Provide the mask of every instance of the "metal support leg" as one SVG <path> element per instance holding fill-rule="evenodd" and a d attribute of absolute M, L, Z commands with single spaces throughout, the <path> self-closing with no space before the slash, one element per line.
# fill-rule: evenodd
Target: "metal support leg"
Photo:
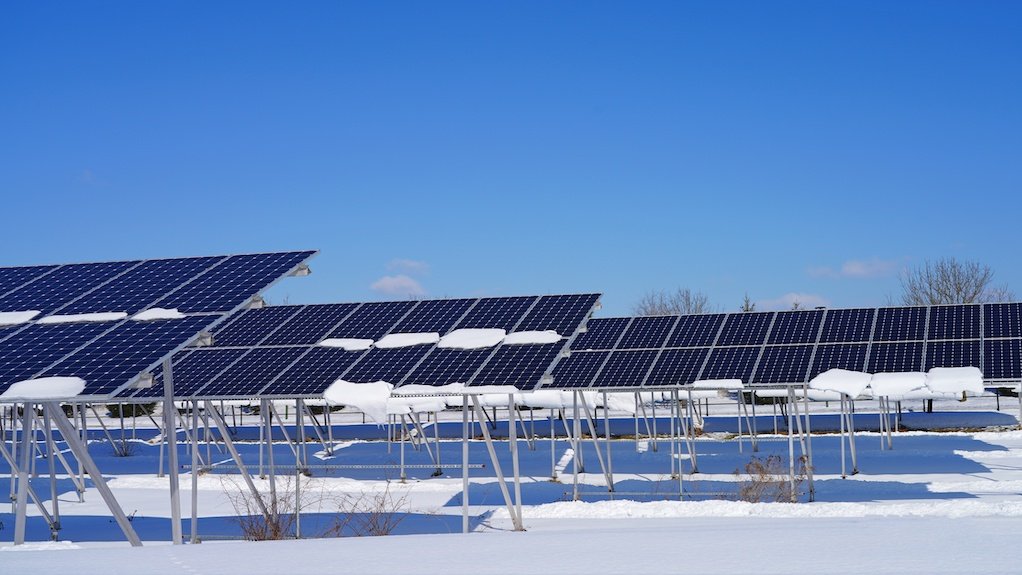
<path fill-rule="evenodd" d="M 212 421 L 214 425 L 220 432 L 225 445 L 238 468 L 247 486 L 253 495 L 253 497 L 267 521 L 271 521 L 272 519 L 259 492 L 252 478 L 250 473 L 245 465 L 232 440 L 227 426 L 219 412 L 214 407 L 212 401 L 207 400 L 204 402 L 205 408 L 205 413 Z"/>
<path fill-rule="evenodd" d="M 513 483 L 515 504 L 517 514 L 520 520 L 522 516 L 522 508 L 521 485 L 518 453 L 517 426 L 515 421 L 516 413 L 514 402 L 514 394 L 508 394 L 509 408 L 509 442 L 511 446 Z"/>
<path fill-rule="evenodd" d="M 27 521 L 27 502 L 29 490 L 29 481 L 31 460 L 34 449 L 32 445 L 33 435 L 32 424 L 33 418 L 29 415 L 33 405 L 25 403 L 22 408 L 21 462 L 18 468 L 16 499 L 15 528 L 14 535 L 14 545 L 24 545 Z"/>
<path fill-rule="evenodd" d="M 168 472 L 170 485 L 172 541 L 175 546 L 183 543 L 180 500 L 179 469 L 176 436 L 176 410 L 173 399 L 173 382 L 172 363 L 169 358 L 163 361 L 164 397 L 164 407 L 163 411 L 165 432 L 167 442 Z"/>
<path fill-rule="evenodd" d="M 469 533 L 469 415 L 468 405 L 469 401 L 467 394 L 462 396 L 462 486 L 463 490 L 462 497 L 462 533 Z"/>
<path fill-rule="evenodd" d="M 522 521 L 522 517 L 517 514 L 516 508 L 511 499 L 492 441 L 478 397 L 472 395 L 473 408 L 481 427 L 489 455 L 495 471 L 502 494 L 514 527 L 514 531 L 524 531 L 524 527 Z"/>
<path fill-rule="evenodd" d="M 199 543 L 198 528 L 198 476 L 200 471 L 199 462 L 198 425 L 199 418 L 198 413 L 198 401 L 194 399 L 191 403 L 191 512 L 190 525 L 190 542 L 193 544 Z"/>

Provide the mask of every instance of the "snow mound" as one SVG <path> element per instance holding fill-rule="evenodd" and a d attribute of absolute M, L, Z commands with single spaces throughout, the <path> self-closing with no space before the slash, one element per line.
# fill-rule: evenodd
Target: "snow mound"
<path fill-rule="evenodd" d="M 58 551 L 80 549 L 81 546 L 74 544 L 70 541 L 49 541 L 45 542 L 39 542 L 27 543 L 20 545 L 0 547 L 0 551 L 7 552 L 25 552 L 48 551 Z"/>
<path fill-rule="evenodd" d="M 464 328 L 455 330 L 441 338 L 437 346 L 438 348 L 471 350 L 488 348 L 496 346 L 503 340 L 506 335 L 506 331 L 502 329 L 470 328 Z"/>
<path fill-rule="evenodd" d="M 135 314 L 131 319 L 137 321 L 145 321 L 164 320 L 181 319 L 187 317 L 176 308 L 169 309 L 155 307 Z"/>
<path fill-rule="evenodd" d="M 982 371 L 975 367 L 965 367 L 943 368 L 934 367 L 929 370 L 926 377 L 926 386 L 932 391 L 938 393 L 967 393 L 979 395 L 984 392 Z"/>
<path fill-rule="evenodd" d="M 128 317 L 127 312 L 102 312 L 100 313 L 70 314 L 64 315 L 53 315 L 42 318 L 37 322 L 40 324 L 57 324 L 87 322 L 106 322 L 122 320 Z"/>
<path fill-rule="evenodd" d="M 906 372 L 902 373 L 879 373 L 872 376 L 870 386 L 875 397 L 886 397 L 897 400 L 905 399 L 908 394 L 926 390 L 926 374 L 922 372 Z"/>
<path fill-rule="evenodd" d="M 861 394 L 869 386 L 872 376 L 868 373 L 839 369 L 831 369 L 814 377 L 809 383 L 809 389 L 834 392 L 846 395 L 854 399 Z"/>
<path fill-rule="evenodd" d="M 508 334 L 503 341 L 504 345 L 548 344 L 556 343 L 562 339 L 560 335 L 555 331 L 549 329 L 544 331 L 525 331 Z"/>
<path fill-rule="evenodd" d="M 373 339 L 341 338 L 329 338 L 319 342 L 318 345 L 323 347 L 338 348 L 348 351 L 360 351 L 369 349 L 373 344 Z"/>
<path fill-rule="evenodd" d="M 693 382 L 692 387 L 699 389 L 737 390 L 745 388 L 741 379 L 709 379 L 707 380 L 698 380 Z"/>
<path fill-rule="evenodd" d="M 324 391 L 323 396 L 330 404 L 337 405 L 353 406 L 360 410 L 373 422 L 382 424 L 387 422 L 387 403 L 394 386 L 384 381 L 379 381 L 371 383 L 354 383 L 339 379 L 334 382 Z"/>
<path fill-rule="evenodd" d="M 0 312 L 0 326 L 6 326 L 19 325 L 27 322 L 39 315 L 41 312 L 37 310 L 28 310 L 30 311 L 8 312 Z"/>
<path fill-rule="evenodd" d="M 0 398 L 11 399 L 45 400 L 54 399 L 68 399 L 80 395 L 84 390 L 86 383 L 84 379 L 77 377 L 45 377 L 43 378 L 25 380 L 14 383 L 7 390 L 0 394 Z"/>
<path fill-rule="evenodd" d="M 432 331 L 427 333 L 400 333 L 388 334 L 375 343 L 375 348 L 384 349 L 400 348 L 421 345 L 434 344 L 440 341 L 440 334 Z"/>

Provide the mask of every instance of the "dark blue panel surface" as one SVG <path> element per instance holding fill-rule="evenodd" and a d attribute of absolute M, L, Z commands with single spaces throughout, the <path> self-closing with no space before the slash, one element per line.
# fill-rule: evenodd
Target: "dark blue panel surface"
<path fill-rule="evenodd" d="M 453 383 L 467 383 L 493 352 L 490 348 L 477 350 L 444 349 L 437 348 L 405 379 L 404 384 L 438 385 L 445 385 Z"/>
<path fill-rule="evenodd" d="M 38 266 L 6 267 L 0 268 L 0 297 L 51 270 L 58 266 L 48 265 L 50 266 Z"/>
<path fill-rule="evenodd" d="M 666 341 L 668 336 L 678 319 L 678 316 L 660 316 L 656 317 L 634 317 L 617 348 L 622 349 L 651 348 L 661 348 Z"/>
<path fill-rule="evenodd" d="M 0 298 L 0 311 L 16 311 L 39 310 L 44 315 L 52 313 L 74 300 L 140 263 L 139 261 L 125 261 L 88 264 L 76 264 L 66 265 Z M 103 310 L 107 311 L 125 311 L 123 310 Z"/>
<path fill-rule="evenodd" d="M 511 332 L 523 317 L 527 311 L 538 298 L 534 296 L 521 296 L 517 297 L 495 298 L 482 298 L 455 327 L 457 328 L 483 328 L 504 329 Z"/>
<path fill-rule="evenodd" d="M 741 345 L 759 345 L 764 343 L 770 324 L 774 317 L 774 312 L 748 312 L 746 313 L 735 313 L 729 314 L 716 345 L 720 346 Z"/>
<path fill-rule="evenodd" d="M 611 352 L 605 351 L 581 351 L 573 353 L 568 357 L 561 360 L 554 369 L 553 375 L 554 381 L 553 386 L 561 388 L 588 387 Z"/>
<path fill-rule="evenodd" d="M 312 345 L 320 342 L 343 320 L 361 304 L 355 303 L 345 304 L 321 304 L 304 306 L 300 312 L 282 325 L 263 342 L 266 345 Z"/>
<path fill-rule="evenodd" d="M 977 304 L 972 305 L 936 306 L 931 308 L 928 331 L 928 340 L 959 339 L 978 339 L 980 335 L 980 318 L 981 306 Z"/>
<path fill-rule="evenodd" d="M 149 307 L 156 301 L 223 259 L 223 257 L 199 257 L 191 258 L 149 260 L 117 277 L 106 284 L 62 309 L 60 313 L 67 314 L 107 312 L 124 312 L 133 314 Z"/>
<path fill-rule="evenodd" d="M 653 387 L 664 386 L 685 385 L 694 382 L 698 377 L 703 364 L 709 352 L 709 348 L 691 348 L 687 349 L 681 349 L 663 350 L 646 382 L 646 386 Z"/>
<path fill-rule="evenodd" d="M 313 347 L 294 364 L 284 372 L 274 381 L 259 393 L 265 396 L 301 396 L 322 394 L 332 383 L 343 375 L 358 358 L 364 353 L 333 348 Z"/>
<path fill-rule="evenodd" d="M 702 315 L 691 315 L 681 316 L 674 330 L 667 343 L 667 347 L 704 347 L 713 345 L 722 324 L 727 316 L 723 314 L 704 314 Z"/>
<path fill-rule="evenodd" d="M 810 378 L 830 369 L 843 369 L 853 371 L 864 371 L 868 346 L 865 342 L 856 344 L 841 344 L 821 345 L 817 346 Z"/>
<path fill-rule="evenodd" d="M 870 351 L 869 366 L 867 371 L 871 373 L 892 372 L 906 372 L 921 371 L 923 367 L 922 362 L 923 346 L 921 342 L 903 342 L 899 343 L 885 343 L 873 344 Z"/>
<path fill-rule="evenodd" d="M 756 383 L 800 383 L 805 381 L 809 368 L 814 345 L 793 345 L 791 346 L 769 346 L 765 348 L 754 375 Z"/>
<path fill-rule="evenodd" d="M 984 338 L 1022 338 L 1022 303 L 1000 303 L 983 305 L 984 313 Z"/>
<path fill-rule="evenodd" d="M 980 355 L 981 345 L 979 339 L 968 341 L 948 341 L 928 342 L 925 369 L 928 370 L 933 367 L 967 367 L 971 366 L 981 368 Z"/>
<path fill-rule="evenodd" d="M 236 363 L 218 376 L 215 380 L 199 390 L 196 395 L 202 397 L 256 397 L 261 390 L 287 368 L 305 352 L 307 348 L 292 347 L 294 348 L 255 348 L 250 350 Z"/>
<path fill-rule="evenodd" d="M 1022 339 L 1002 339 L 1000 340 L 988 340 L 984 342 L 984 363 L 983 370 L 985 378 L 994 379 L 1009 379 L 1019 381 L 1022 377 Z"/>
<path fill-rule="evenodd" d="M 33 377 L 79 347 L 85 345 L 116 324 L 112 323 L 78 323 L 73 324 L 31 325 L 0 342 L 0 393 L 7 389 L 10 384 Z"/>
<path fill-rule="evenodd" d="M 579 335 L 572 344 L 571 349 L 583 350 L 590 349 L 596 350 L 603 349 L 613 349 L 615 345 L 632 318 L 610 318 L 606 319 L 592 319 L 587 324 L 587 331 Z"/>
<path fill-rule="evenodd" d="M 638 387 L 643 383 L 650 368 L 656 358 L 658 352 L 656 350 L 642 349 L 644 350 L 616 351 L 612 352 L 608 360 L 597 377 L 595 387 Z"/>
<path fill-rule="evenodd" d="M 872 308 L 862 308 L 858 309 L 839 309 L 827 310 L 823 331 L 820 338 L 820 343 L 852 342 L 867 342 L 871 340 L 873 325 L 876 310 Z"/>
<path fill-rule="evenodd" d="M 816 343 L 820 325 L 824 314 L 823 310 L 799 310 L 778 312 L 769 336 L 768 343 L 777 344 Z"/>
<path fill-rule="evenodd" d="M 924 336 L 927 311 L 927 307 L 896 307 L 894 308 L 881 308 L 877 310 L 877 318 L 873 341 L 905 341 L 922 340 Z"/>
<path fill-rule="evenodd" d="M 285 275 L 315 253 L 310 251 L 302 252 L 240 255 L 232 256 L 198 276 L 196 279 L 157 302 L 153 307 L 176 308 L 185 313 L 199 312 L 228 311 L 235 309 Z"/>
<path fill-rule="evenodd" d="M 561 343 L 538 345 L 503 345 L 499 347 L 494 357 L 489 360 L 477 376 L 472 380 L 472 385 L 512 385 L 523 390 L 531 390 L 538 384 L 558 355 L 563 347 Z"/>
<path fill-rule="evenodd" d="M 372 349 L 366 352 L 366 356 L 344 374 L 344 379 L 351 382 L 364 383 L 379 381 L 385 381 L 394 385 L 398 385 L 418 362 L 431 350 L 432 346 L 413 346 L 404 348 L 382 349 Z"/>
<path fill-rule="evenodd" d="M 175 354 L 173 366 L 174 384 L 174 397 L 192 397 L 203 387 L 212 381 L 218 374 L 243 356 L 247 350 L 237 349 L 198 348 Z M 133 395 L 136 397 L 162 398 L 164 394 L 162 370 L 162 366 L 154 370 L 154 384 L 151 388 L 140 390 Z"/>
<path fill-rule="evenodd" d="M 397 302 L 378 302 L 364 303 L 331 332 L 328 337 L 333 338 L 355 338 L 378 339 L 390 332 L 403 316 L 419 302 L 412 301 L 401 301 Z"/>
<path fill-rule="evenodd" d="M 442 336 L 451 330 L 455 324 L 477 300 L 471 299 L 450 299 L 446 300 L 431 300 L 421 301 L 392 331 L 396 333 L 420 333 L 437 332 Z"/>
<path fill-rule="evenodd" d="M 743 383 L 750 381 L 755 363 L 761 349 L 760 347 L 732 347 L 728 348 L 714 348 L 700 377 L 701 380 L 715 379 L 740 379 Z"/>
<path fill-rule="evenodd" d="M 599 298 L 599 294 L 572 294 L 569 295 L 542 296 L 535 306 L 530 310 L 515 331 L 552 330 L 565 337 L 571 336 L 588 316 Z"/>
<path fill-rule="evenodd" d="M 302 306 L 274 306 L 265 308 L 244 310 L 227 324 L 213 332 L 213 342 L 216 347 L 239 346 L 253 346 L 260 343 L 300 310 Z"/>
<path fill-rule="evenodd" d="M 180 319 L 153 321 L 126 321 L 44 372 L 42 376 L 77 376 L 86 380 L 86 388 L 81 395 L 100 395 L 113 393 L 138 375 L 147 371 L 164 357 L 219 319 L 216 315 L 193 316 Z"/>

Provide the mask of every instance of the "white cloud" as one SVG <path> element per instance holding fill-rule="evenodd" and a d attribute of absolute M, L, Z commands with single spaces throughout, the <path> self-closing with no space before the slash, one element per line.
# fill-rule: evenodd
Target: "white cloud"
<path fill-rule="evenodd" d="M 387 266 L 389 270 L 401 272 L 407 274 L 420 275 L 428 273 L 430 267 L 428 263 L 421 261 L 408 259 L 398 258 L 390 261 Z"/>
<path fill-rule="evenodd" d="M 838 278 L 872 278 L 890 275 L 896 272 L 901 264 L 901 260 L 885 260 L 875 258 L 866 260 L 847 260 L 837 269 L 830 267 L 813 267 L 808 270 L 809 275 L 815 277 Z"/>
<path fill-rule="evenodd" d="M 372 283 L 370 287 L 373 291 L 389 295 L 405 297 L 408 296 L 420 296 L 425 294 L 425 291 L 419 282 L 406 275 L 400 274 L 392 276 L 385 276 Z"/>
<path fill-rule="evenodd" d="M 810 309 L 819 306 L 829 306 L 830 302 L 824 297 L 817 294 L 790 292 L 776 298 L 757 301 L 757 311 L 780 310 L 792 309 L 793 305 L 798 302 L 801 309 Z"/>

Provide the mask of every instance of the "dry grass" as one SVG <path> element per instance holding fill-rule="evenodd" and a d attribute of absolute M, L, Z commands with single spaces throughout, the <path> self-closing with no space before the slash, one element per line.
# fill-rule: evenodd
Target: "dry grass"
<path fill-rule="evenodd" d="M 787 465 L 779 455 L 771 455 L 765 458 L 753 457 L 745 465 L 743 470 L 735 469 L 734 474 L 738 480 L 737 499 L 741 501 L 754 502 L 795 502 L 800 489 L 806 478 L 806 463 L 804 457 L 800 457 L 797 464 L 794 485 L 794 492 Z"/>

